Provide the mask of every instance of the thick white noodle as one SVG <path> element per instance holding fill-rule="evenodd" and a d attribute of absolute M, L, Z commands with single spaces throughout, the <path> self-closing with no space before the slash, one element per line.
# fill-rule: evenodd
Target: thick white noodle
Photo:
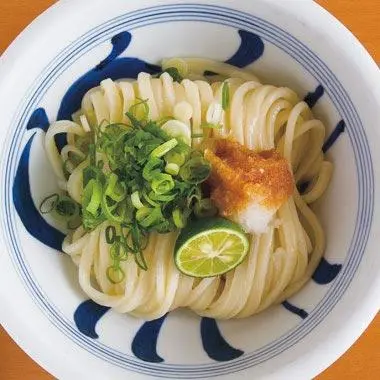
<path fill-rule="evenodd" d="M 139 268 L 131 255 L 121 264 L 126 278 L 119 284 L 110 283 L 105 272 L 111 264 L 108 245 L 105 240 L 106 222 L 87 234 L 81 226 L 65 239 L 62 248 L 79 267 L 79 281 L 82 288 L 94 302 L 111 307 L 121 313 L 128 313 L 148 320 L 157 318 L 178 307 L 188 307 L 203 316 L 227 319 L 247 317 L 289 297 L 296 292 L 308 281 L 319 262 L 324 250 L 325 242 L 323 231 L 317 217 L 308 205 L 320 198 L 328 186 L 332 173 L 332 164 L 324 160 L 322 146 L 325 136 L 325 127 L 319 120 L 315 120 L 308 106 L 291 89 L 260 84 L 259 80 L 249 71 L 209 60 L 188 58 L 168 60 L 164 65 L 176 66 L 181 73 L 194 80 L 185 79 L 180 83 L 175 82 L 167 72 L 156 78 L 141 72 L 136 80 L 102 81 L 99 87 L 92 89 L 84 96 L 81 109 L 73 117 L 79 122 L 61 121 L 52 124 L 46 134 L 45 144 L 48 157 L 59 181 L 73 199 L 80 203 L 82 194 L 82 170 L 89 163 L 85 161 L 71 171 L 67 180 L 62 165 L 71 153 L 81 154 L 75 144 L 77 136 L 84 136 L 97 125 L 104 127 L 109 123 L 126 122 L 125 112 L 139 99 L 146 99 L 149 106 L 149 117 L 155 120 L 166 117 L 176 117 L 192 128 L 192 133 L 219 136 L 232 136 L 251 149 L 258 150 L 277 148 L 288 161 L 293 172 L 296 185 L 306 181 L 310 183 L 306 193 L 301 196 L 295 187 L 294 195 L 280 208 L 267 232 L 250 237 L 250 251 L 245 261 L 234 270 L 221 277 L 196 279 L 181 274 L 174 265 L 173 250 L 176 234 L 151 234 L 148 245 L 144 252 L 149 269 L 145 271 Z M 222 102 L 222 83 L 226 79 L 229 84 L 230 106 L 221 116 L 222 130 L 203 129 L 202 125 L 210 115 L 215 118 Z M 68 145 L 59 153 L 54 142 L 55 134 L 68 133 Z M 207 70 L 218 74 L 210 78 L 213 83 L 208 83 L 203 74 Z M 201 143 L 199 138 L 194 144 Z"/>

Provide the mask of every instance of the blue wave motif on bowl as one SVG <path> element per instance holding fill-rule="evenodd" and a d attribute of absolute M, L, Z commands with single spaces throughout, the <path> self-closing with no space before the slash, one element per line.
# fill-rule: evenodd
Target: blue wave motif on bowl
<path fill-rule="evenodd" d="M 63 240 L 65 235 L 54 227 L 47 223 L 35 206 L 31 193 L 29 175 L 29 161 L 31 146 L 37 132 L 34 132 L 25 146 L 20 159 L 16 173 L 12 189 L 13 201 L 17 212 L 24 226 L 29 233 L 38 240 L 48 246 L 58 251 L 61 250 Z M 33 112 L 27 125 L 27 130 L 36 130 L 40 129 L 46 132 L 49 126 L 49 122 L 45 110 L 40 108 Z"/>
<path fill-rule="evenodd" d="M 139 72 L 144 71 L 153 74 L 160 72 L 162 67 L 131 57 L 119 57 L 127 49 L 132 39 L 132 35 L 128 32 L 123 32 L 116 35 L 111 39 L 112 49 L 109 55 L 94 68 L 83 75 L 71 85 L 62 100 L 56 120 L 70 119 L 72 114 L 79 108 L 84 94 L 90 89 L 99 85 L 100 81 L 104 79 L 136 78 Z M 36 208 L 31 194 L 29 178 L 29 159 L 32 142 L 37 132 L 35 132 L 25 146 L 21 156 L 13 186 L 13 200 L 18 214 L 22 222 L 29 233 L 45 245 L 60 251 L 64 237 L 62 233 L 47 223 Z M 200 324 L 200 333 L 203 347 L 207 355 L 215 361 L 228 361 L 240 357 L 244 352 L 231 346 L 225 339 L 219 329 L 217 322 L 211 318 L 202 318 Z M 145 322 L 137 332 L 133 340 L 131 349 L 135 356 L 144 361 L 157 363 L 165 360 L 157 354 L 157 342 L 161 328 L 167 315 L 156 320 Z M 241 68 L 251 65 L 263 55 L 265 46 L 262 40 L 258 35 L 242 30 L 238 30 L 241 42 L 237 52 L 225 62 Z M 100 319 L 108 312 L 110 308 L 99 305 L 91 300 L 86 300 L 79 305 L 74 313 L 74 321 L 79 331 L 90 338 L 97 339 L 96 326 Z M 341 264 L 331 264 L 323 258 L 312 277 L 315 282 L 322 285 L 327 284 L 334 280 L 342 268 Z M 49 123 L 45 110 L 40 108 L 33 112 L 27 126 L 28 130 L 47 130 Z M 329 150 L 344 130 L 345 125 L 342 119 L 324 143 L 324 151 Z M 324 88 L 319 85 L 314 91 L 307 94 L 304 100 L 312 108 L 324 94 Z M 308 312 L 286 301 L 282 303 L 285 309 L 303 319 L 308 316 Z M 57 147 L 61 148 L 67 141 L 63 134 L 57 141 Z"/>

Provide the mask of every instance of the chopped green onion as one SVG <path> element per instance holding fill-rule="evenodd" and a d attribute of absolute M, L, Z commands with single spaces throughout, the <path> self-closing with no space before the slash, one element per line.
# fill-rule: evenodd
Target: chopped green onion
<path fill-rule="evenodd" d="M 103 176 L 102 172 L 101 171 L 98 167 L 94 166 L 89 166 L 83 169 L 83 187 L 86 187 L 89 182 L 91 179 L 100 180 Z"/>
<path fill-rule="evenodd" d="M 152 192 L 149 193 L 149 196 L 152 200 L 162 202 L 169 202 L 175 199 L 177 195 L 178 194 L 157 194 L 152 191 Z"/>
<path fill-rule="evenodd" d="M 130 114 L 136 119 L 140 121 L 146 121 L 148 120 L 149 112 L 148 99 L 142 100 L 144 99 L 136 98 L 137 102 L 129 108 L 129 114 Z"/>
<path fill-rule="evenodd" d="M 103 222 L 108 223 L 105 232 L 105 240 L 109 245 L 110 264 L 106 271 L 107 277 L 114 285 L 126 279 L 121 262 L 133 253 L 136 264 L 143 270 L 148 269 L 143 252 L 147 245 L 150 232 L 165 233 L 184 227 L 193 214 L 202 215 L 210 211 L 208 200 L 204 200 L 200 184 L 209 176 L 211 168 L 200 152 L 192 150 L 190 146 L 190 129 L 187 124 L 166 117 L 157 122 L 149 119 L 149 109 L 148 100 L 137 99 L 126 113 L 128 120 L 127 124 L 102 122 L 98 127 L 92 122 L 92 129 L 82 140 L 75 138 L 74 142 L 77 150 L 69 151 L 68 160 L 63 164 L 68 175 L 84 158 L 87 165 L 83 170 L 82 206 L 65 196 L 53 195 L 42 202 L 40 209 L 43 213 L 52 212 L 66 221 L 70 229 L 82 223 L 87 231 L 95 228 Z M 175 76 L 179 73 L 177 69 L 170 69 L 175 64 L 169 64 L 169 74 Z M 206 125 L 205 128 L 216 128 L 220 125 Z M 203 137 L 203 133 L 192 137 Z"/>
<path fill-rule="evenodd" d="M 55 193 L 45 198 L 41 203 L 39 209 L 42 214 L 47 214 L 51 212 L 55 209 L 56 203 L 58 202 L 59 198 L 59 194 Z"/>
<path fill-rule="evenodd" d="M 143 270 L 147 270 L 147 266 L 142 250 L 146 248 L 148 242 L 146 233 L 138 227 L 138 225 L 134 223 L 131 226 L 126 236 L 122 233 L 120 237 L 121 242 L 130 252 L 134 254 L 136 264 Z"/>
<path fill-rule="evenodd" d="M 94 179 L 91 179 L 87 185 L 84 190 L 84 200 L 85 210 L 95 216 L 97 214 L 101 204 L 102 196 L 102 188 L 99 182 Z"/>
<path fill-rule="evenodd" d="M 107 218 L 113 222 L 118 223 L 125 223 L 129 222 L 128 213 L 128 206 L 126 202 L 127 201 L 116 203 L 112 201 L 110 202 L 108 197 L 104 194 L 102 201 L 102 210 Z"/>
<path fill-rule="evenodd" d="M 121 267 L 119 266 L 109 266 L 106 271 L 106 275 L 109 281 L 113 284 L 118 284 L 122 282 L 125 278 L 125 273 Z"/>
<path fill-rule="evenodd" d="M 169 137 L 175 138 L 180 142 L 181 142 L 187 146 L 191 146 L 191 129 L 189 125 L 188 125 L 182 121 L 176 120 L 170 120 L 163 124 L 161 128 Z M 191 108 L 190 104 L 189 107 Z"/>
<path fill-rule="evenodd" d="M 173 117 L 164 117 L 156 121 L 157 126 L 161 127 L 167 122 L 171 120 L 175 120 L 174 119 Z"/>
<path fill-rule="evenodd" d="M 136 263 L 141 269 L 146 271 L 148 269 L 147 264 L 145 260 L 145 258 L 142 252 L 143 251 L 139 251 L 135 253 L 135 261 Z"/>
<path fill-rule="evenodd" d="M 105 231 L 106 240 L 107 244 L 113 244 L 116 240 L 117 235 L 116 230 L 117 229 L 113 226 L 107 226 L 107 227 Z"/>
<path fill-rule="evenodd" d="M 195 205 L 194 209 L 194 213 L 198 218 L 211 217 L 217 215 L 218 211 L 218 210 L 211 200 L 212 199 L 206 198 L 199 200 Z"/>
<path fill-rule="evenodd" d="M 133 253 L 137 253 L 137 252 L 142 250 L 147 243 L 147 236 L 146 231 L 142 230 L 137 223 L 133 223 L 131 226 L 127 236 L 124 240 L 124 244 L 126 244 L 130 247 L 130 251 Z M 130 241 L 130 244 L 127 244 L 127 241 Z"/>
<path fill-rule="evenodd" d="M 121 261 L 126 261 L 127 259 L 128 253 L 124 246 L 121 244 L 120 239 L 117 239 L 112 245 L 110 249 L 110 256 L 114 261 L 114 263 L 118 263 Z"/>
<path fill-rule="evenodd" d="M 161 195 L 161 194 L 165 194 L 169 192 L 174 188 L 175 184 L 171 175 L 162 173 L 157 173 L 153 178 L 151 183 L 151 187 L 154 192 L 155 193 Z"/>
<path fill-rule="evenodd" d="M 144 206 L 140 199 L 139 193 L 140 192 L 136 191 L 135 192 L 131 194 L 131 201 L 133 205 L 136 209 L 140 209 L 140 208 L 144 207 Z"/>
<path fill-rule="evenodd" d="M 174 208 L 172 215 L 174 223 L 177 228 L 184 228 L 186 224 L 186 219 L 184 216 L 183 212 L 178 208 L 176 208 L 175 210 Z"/>
<path fill-rule="evenodd" d="M 180 167 L 184 164 L 188 156 L 188 152 L 186 151 L 177 151 L 175 147 L 174 149 L 170 151 L 166 154 L 164 158 L 167 164 L 175 164 Z"/>
<path fill-rule="evenodd" d="M 158 126 L 156 122 L 150 121 L 144 126 L 144 131 L 148 132 L 149 133 L 153 136 L 162 140 L 165 141 L 169 140 L 171 136 L 168 135 L 163 129 Z"/>
<path fill-rule="evenodd" d="M 136 213 L 136 218 L 140 226 L 144 228 L 148 228 L 159 222 L 163 217 L 160 207 L 152 209 L 148 208 L 144 207 L 146 208 L 139 209 Z"/>
<path fill-rule="evenodd" d="M 221 129 L 222 127 L 222 125 L 220 124 L 214 124 L 205 122 L 201 124 L 201 128 L 217 129 Z"/>
<path fill-rule="evenodd" d="M 141 221 L 142 220 L 150 214 L 152 209 L 144 206 L 145 207 L 139 208 L 136 212 L 136 217 L 137 221 Z"/>
<path fill-rule="evenodd" d="M 199 184 L 205 181 L 209 177 L 211 170 L 211 166 L 208 161 L 203 158 L 198 156 L 191 159 L 184 164 L 181 168 L 179 173 L 182 179 L 186 182 L 192 184 Z"/>
<path fill-rule="evenodd" d="M 154 207 L 158 207 L 159 205 L 159 203 L 154 201 L 155 200 L 152 200 L 150 196 L 147 194 L 145 188 L 142 193 L 143 197 L 147 203 L 148 203 L 152 206 Z M 154 194 L 153 191 L 152 194 Z"/>
<path fill-rule="evenodd" d="M 96 149 L 95 144 L 90 144 L 88 147 L 88 153 L 90 160 L 90 166 L 95 166 L 96 164 Z"/>
<path fill-rule="evenodd" d="M 191 135 L 191 138 L 195 139 L 196 138 L 200 138 L 204 137 L 204 134 L 200 133 L 195 133 Z"/>
<path fill-rule="evenodd" d="M 128 252 L 135 253 L 136 250 L 135 245 L 135 244 L 131 238 L 131 229 L 128 230 L 126 234 L 124 234 L 124 229 L 128 227 L 121 227 L 121 234 L 118 238 L 125 248 Z"/>
<path fill-rule="evenodd" d="M 161 159 L 157 158 L 151 157 L 146 164 L 143 169 L 143 178 L 147 181 L 151 181 L 155 175 L 161 171 L 160 169 L 163 167 L 163 162 Z"/>
<path fill-rule="evenodd" d="M 60 196 L 58 200 L 55 205 L 54 211 L 60 216 L 71 219 L 77 216 L 79 216 L 79 208 L 78 204 L 69 197 L 67 196 Z"/>
<path fill-rule="evenodd" d="M 103 160 L 99 160 L 97 164 L 98 169 L 103 170 L 104 166 L 104 161 Z"/>
<path fill-rule="evenodd" d="M 118 202 L 122 201 L 126 196 L 126 187 L 124 183 L 118 182 L 118 177 L 115 173 L 111 173 L 108 179 L 108 181 L 107 186 L 105 190 L 105 195 L 111 198 L 113 201 Z"/>
<path fill-rule="evenodd" d="M 193 208 L 196 203 L 202 199 L 202 193 L 200 188 L 198 187 L 200 186 L 194 186 L 188 195 L 187 200 L 187 207 L 191 209 Z"/>
<path fill-rule="evenodd" d="M 181 82 L 183 79 L 183 78 L 180 74 L 178 69 L 174 67 L 170 67 L 164 70 L 164 72 L 168 73 L 173 79 L 173 80 L 177 82 Z"/>
<path fill-rule="evenodd" d="M 68 229 L 74 229 L 78 227 L 81 223 L 80 207 L 74 200 L 69 197 L 65 195 L 59 195 L 55 193 L 48 197 L 43 200 L 40 206 L 39 211 L 43 214 L 51 213 L 54 219 L 58 221 L 66 221 Z"/>
<path fill-rule="evenodd" d="M 167 163 L 167 165 L 165 167 L 165 172 L 169 174 L 174 176 L 178 175 L 180 167 L 177 164 L 173 163 Z"/>
<path fill-rule="evenodd" d="M 173 138 L 168 141 L 167 141 L 156 148 L 151 152 L 151 157 L 158 158 L 159 158 L 165 155 L 166 154 L 176 146 L 178 145 L 178 140 L 175 138 Z"/>
<path fill-rule="evenodd" d="M 230 101 L 230 97 L 229 84 L 228 82 L 224 82 L 223 84 L 222 91 L 222 107 L 225 112 L 229 107 Z"/>

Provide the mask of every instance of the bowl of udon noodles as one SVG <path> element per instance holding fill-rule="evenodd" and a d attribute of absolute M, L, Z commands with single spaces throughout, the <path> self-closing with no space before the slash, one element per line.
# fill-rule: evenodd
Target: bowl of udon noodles
<path fill-rule="evenodd" d="M 341 24 L 314 2 L 220 1 L 95 1 L 87 2 L 59 2 L 34 21 L 1 58 L 0 100 L 2 120 L 1 201 L 2 245 L 0 273 L 1 322 L 18 344 L 57 378 L 121 379 L 158 378 L 189 379 L 214 377 L 256 379 L 312 378 L 338 358 L 359 336 L 379 309 L 379 203 L 375 189 L 380 187 L 379 143 L 380 97 L 378 68 L 358 41 Z"/>

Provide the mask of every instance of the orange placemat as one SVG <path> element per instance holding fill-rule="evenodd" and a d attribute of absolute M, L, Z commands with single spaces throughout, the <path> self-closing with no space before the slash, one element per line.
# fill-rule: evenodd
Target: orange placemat
<path fill-rule="evenodd" d="M 380 372 L 380 314 L 358 341 L 352 346 L 350 350 L 328 369 L 316 378 L 318 380 L 373 380 L 379 376 Z M 380 1 L 374 0 L 317 0 L 321 4 L 339 19 L 357 36 L 377 62 L 380 62 Z M 0 0 L 0 53 L 4 50 L 23 28 L 45 9 L 55 2 L 51 0 Z M 9 380 L 19 380 L 23 379 L 34 380 L 52 379 L 53 378 L 35 363 L 14 343 L 2 328 L 0 328 L 0 355 L 1 359 L 0 370 L 0 379 Z"/>

